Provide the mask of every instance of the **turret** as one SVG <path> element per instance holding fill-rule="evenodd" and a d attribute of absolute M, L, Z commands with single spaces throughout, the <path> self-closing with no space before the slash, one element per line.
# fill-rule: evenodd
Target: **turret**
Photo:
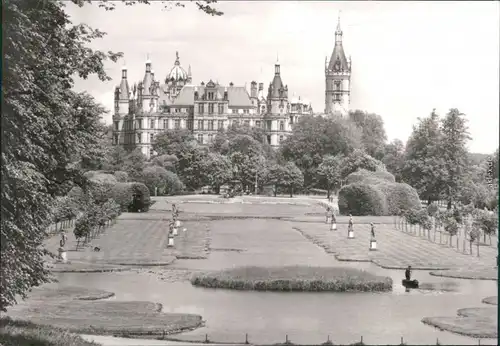
<path fill-rule="evenodd" d="M 127 115 L 129 112 L 129 103 L 130 91 L 128 82 L 127 77 L 127 67 L 123 65 L 122 70 L 122 77 L 121 82 L 119 87 L 118 100 L 118 114 L 121 115 Z"/>
<path fill-rule="evenodd" d="M 257 82 L 253 81 L 251 83 L 251 92 L 250 94 L 251 98 L 257 98 L 258 94 L 257 86 Z"/>

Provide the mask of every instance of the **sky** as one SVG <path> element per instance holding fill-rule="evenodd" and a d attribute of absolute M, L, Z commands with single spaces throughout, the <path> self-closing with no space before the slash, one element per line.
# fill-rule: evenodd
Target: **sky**
<path fill-rule="evenodd" d="M 325 57 L 332 55 L 339 12 L 345 52 L 352 57 L 351 108 L 379 114 L 383 118 L 389 141 L 397 138 L 405 142 L 418 118 L 428 116 L 434 108 L 443 117 L 450 108 L 457 108 L 467 115 L 469 130 L 472 137 L 468 147 L 471 152 L 492 153 L 499 144 L 499 41 L 499 1 L 404 2 L 272 1 L 223 1 L 215 6 L 225 14 L 220 17 L 208 16 L 187 1 L 185 7 L 165 10 L 160 2 L 145 5 L 125 6 L 119 3 L 114 11 L 106 11 L 93 4 L 80 8 L 68 3 L 67 10 L 74 24 L 84 23 L 107 33 L 105 37 L 91 43 L 92 48 L 123 52 L 125 57 L 117 63 L 107 63 L 105 68 L 114 81 L 101 83 L 97 78 L 76 81 L 75 89 L 89 92 L 110 111 L 113 107 L 113 90 L 120 81 L 122 66 L 127 65 L 129 83 L 142 80 L 148 55 L 157 79 L 163 81 L 175 62 L 175 51 L 179 52 L 181 66 L 186 69 L 191 65 L 194 85 L 213 79 L 224 85 L 231 83 L 250 88 L 250 81 L 264 82 L 266 90 L 274 75 L 274 65 L 279 58 L 282 79 L 289 89 L 289 96 L 295 95 L 311 101 L 315 112 L 323 112 L 325 83 L 324 72 Z M 112 122 L 110 113 L 105 116 L 106 123 Z"/>

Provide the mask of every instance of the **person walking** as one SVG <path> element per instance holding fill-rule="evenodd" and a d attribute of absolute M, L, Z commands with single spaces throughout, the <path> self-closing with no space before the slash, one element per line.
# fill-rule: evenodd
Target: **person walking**
<path fill-rule="evenodd" d="M 412 269 L 411 271 L 411 266 L 410 267 L 409 265 L 405 271 L 405 276 L 406 280 L 410 281 L 411 279 L 411 275 Z"/>
<path fill-rule="evenodd" d="M 370 223 L 371 227 L 371 236 L 374 240 L 375 236 L 375 228 L 373 222 Z"/>

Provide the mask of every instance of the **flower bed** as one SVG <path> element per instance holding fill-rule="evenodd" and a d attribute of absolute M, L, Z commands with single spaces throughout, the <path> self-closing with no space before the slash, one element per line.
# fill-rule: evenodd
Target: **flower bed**
<path fill-rule="evenodd" d="M 216 272 L 194 275 L 191 281 L 192 285 L 213 288 L 221 288 L 243 290 L 278 291 L 322 291 L 345 292 L 359 292 L 392 291 L 392 278 L 376 276 L 367 272 L 350 268 L 326 267 L 288 266 L 286 267 L 242 267 Z"/>

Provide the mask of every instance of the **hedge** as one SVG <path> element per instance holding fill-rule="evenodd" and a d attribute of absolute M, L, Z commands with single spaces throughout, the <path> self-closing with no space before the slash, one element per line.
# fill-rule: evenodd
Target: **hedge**
<path fill-rule="evenodd" d="M 354 183 L 345 186 L 339 191 L 338 204 L 340 213 L 344 215 L 351 214 L 357 216 L 369 215 L 378 216 L 389 215 L 386 201 L 386 197 L 382 191 L 375 185 L 371 185 L 364 183 Z"/>
<path fill-rule="evenodd" d="M 116 183 L 111 190 L 111 196 L 120 207 L 122 211 L 128 211 L 130 206 L 133 202 L 134 191 L 131 183 Z"/>
<path fill-rule="evenodd" d="M 127 172 L 123 171 L 117 171 L 113 174 L 118 183 L 119 182 L 128 182 L 129 177 Z"/>
<path fill-rule="evenodd" d="M 386 171 L 370 171 L 363 169 L 361 169 L 348 175 L 346 179 L 347 184 L 351 184 L 353 183 L 360 182 L 373 179 L 386 181 L 394 183 L 395 179 L 394 175 Z"/>
<path fill-rule="evenodd" d="M 150 192 L 146 185 L 142 183 L 132 182 L 134 183 L 128 183 L 132 186 L 133 200 L 129 207 L 129 211 L 136 212 L 140 210 L 144 212 L 148 210 L 151 203 Z"/>
<path fill-rule="evenodd" d="M 391 183 L 384 181 L 379 181 L 375 186 L 385 195 L 388 211 L 390 215 L 400 215 L 402 212 L 410 210 L 417 210 L 421 209 L 421 203 L 417 191 L 409 185 L 404 183 Z"/>

